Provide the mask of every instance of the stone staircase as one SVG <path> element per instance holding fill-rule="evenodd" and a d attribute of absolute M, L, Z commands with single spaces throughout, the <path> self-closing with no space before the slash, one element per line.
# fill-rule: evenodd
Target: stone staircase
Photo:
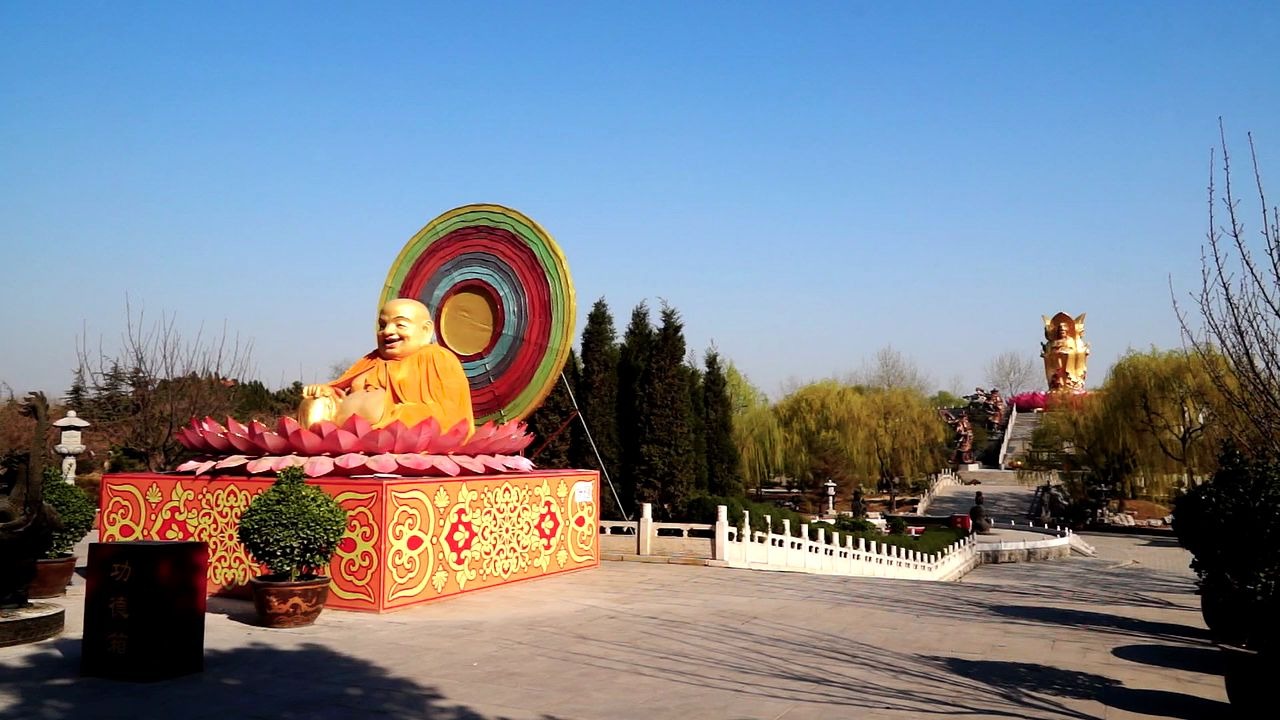
<path fill-rule="evenodd" d="M 1009 467 L 1017 460 L 1025 460 L 1027 454 L 1031 447 L 1032 435 L 1039 426 L 1042 419 L 1042 413 L 1036 412 L 1017 413 L 1013 422 L 1013 426 L 1009 431 L 1009 439 L 1005 454 L 1001 461 L 1002 467 Z"/>
<path fill-rule="evenodd" d="M 967 514 L 973 503 L 974 495 L 978 490 L 984 493 L 984 504 L 989 515 L 997 520 L 1005 522 L 1012 520 L 1025 523 L 1035 491 L 1034 487 L 1021 481 L 1014 471 L 985 469 L 981 470 L 964 470 L 957 472 L 961 483 L 977 481 L 974 485 L 958 485 L 946 487 L 930 503 L 928 511 L 930 515 Z"/>

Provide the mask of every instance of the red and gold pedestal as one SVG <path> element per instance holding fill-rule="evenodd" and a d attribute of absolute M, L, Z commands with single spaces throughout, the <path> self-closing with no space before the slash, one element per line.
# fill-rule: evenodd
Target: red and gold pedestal
<path fill-rule="evenodd" d="M 307 480 L 335 497 L 349 513 L 347 530 L 330 564 L 331 586 L 327 607 L 359 611 L 386 612 L 476 590 L 558 573 L 595 567 L 599 564 L 598 515 L 599 487 L 598 472 L 582 470 L 560 470 L 448 478 L 323 478 Z M 142 473 L 104 476 L 101 486 L 100 541 L 199 540 L 209 544 L 208 592 L 236 594 L 247 591 L 247 580 L 265 571 L 252 560 L 236 535 L 239 518 L 253 497 L 271 485 L 273 477 L 219 477 Z"/>

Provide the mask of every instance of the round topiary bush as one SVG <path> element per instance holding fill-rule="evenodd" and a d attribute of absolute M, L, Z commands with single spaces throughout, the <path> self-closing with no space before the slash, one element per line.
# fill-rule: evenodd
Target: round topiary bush
<path fill-rule="evenodd" d="M 241 517 L 237 535 L 254 559 L 268 568 L 273 579 L 293 581 L 317 576 L 329 562 L 346 529 L 347 513 L 336 500 L 319 488 L 305 484 L 301 467 L 291 467 L 279 472 L 273 486 L 254 498 Z"/>
<path fill-rule="evenodd" d="M 55 467 L 46 467 L 43 476 L 44 482 L 43 491 L 44 501 L 57 512 L 63 529 L 53 532 L 44 557 L 48 559 L 56 559 L 70 553 L 78 542 L 83 539 L 92 528 L 95 518 L 95 508 L 81 489 L 65 482 L 61 473 Z"/>

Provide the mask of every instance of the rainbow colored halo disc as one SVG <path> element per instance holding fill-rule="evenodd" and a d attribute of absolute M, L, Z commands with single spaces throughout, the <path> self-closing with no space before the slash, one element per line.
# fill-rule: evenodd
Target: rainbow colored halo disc
<path fill-rule="evenodd" d="M 455 208 L 434 219 L 408 241 L 389 271 L 378 305 L 399 297 L 419 299 L 433 314 L 438 342 L 459 355 L 470 383 L 476 423 L 489 421 L 508 422 L 523 419 L 539 405 L 558 381 L 572 343 L 575 317 L 575 295 L 565 257 L 552 237 L 538 224 L 517 211 L 497 205 L 478 204 Z"/>

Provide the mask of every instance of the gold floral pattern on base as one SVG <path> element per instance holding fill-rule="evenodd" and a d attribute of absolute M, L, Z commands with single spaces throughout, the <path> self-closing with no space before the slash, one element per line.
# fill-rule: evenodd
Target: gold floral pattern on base
<path fill-rule="evenodd" d="M 537 471 L 529 473 L 450 479 L 389 478 L 316 480 L 312 482 L 334 496 L 348 512 L 347 530 L 330 565 L 331 608 L 383 611 L 509 582 L 598 565 L 598 476 L 592 471 Z M 211 478 L 149 474 L 120 474 L 104 478 L 99 526 L 102 541 L 194 539 L 209 543 L 209 592 L 240 587 L 262 571 L 235 536 L 240 516 L 254 497 L 271 485 L 270 479 L 253 477 Z"/>
<path fill-rule="evenodd" d="M 417 597 L 426 587 L 432 578 L 435 513 L 428 495 L 422 489 L 394 490 L 389 493 L 386 568 L 386 602 L 406 597 Z"/>
<path fill-rule="evenodd" d="M 378 567 L 378 546 L 381 540 L 378 520 L 376 516 L 378 493 L 371 491 L 365 492 L 347 491 L 336 494 L 335 498 L 348 512 L 347 531 L 339 544 L 330 565 L 330 574 L 337 580 L 331 584 L 331 591 L 335 597 L 347 600 L 359 600 L 371 603 L 376 603 L 375 583 Z"/>

